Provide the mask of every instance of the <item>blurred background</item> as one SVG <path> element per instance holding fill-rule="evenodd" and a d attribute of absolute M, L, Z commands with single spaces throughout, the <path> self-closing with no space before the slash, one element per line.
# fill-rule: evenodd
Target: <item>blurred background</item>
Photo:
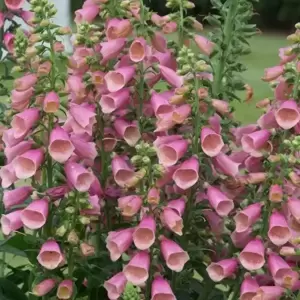
<path fill-rule="evenodd" d="M 276 30 L 285 31 L 291 29 L 295 23 L 300 21 L 300 0 L 261 0 L 255 2 L 255 10 L 256 14 L 254 22 L 257 24 L 260 29 L 268 29 L 272 31 Z M 211 9 L 211 0 L 193 0 L 196 6 L 191 12 L 194 15 L 200 20 L 209 13 L 214 13 Z M 169 12 L 165 6 L 166 0 L 144 0 L 148 7 L 162 15 Z M 82 6 L 84 0 L 71 0 L 71 7 L 72 11 L 74 11 Z"/>

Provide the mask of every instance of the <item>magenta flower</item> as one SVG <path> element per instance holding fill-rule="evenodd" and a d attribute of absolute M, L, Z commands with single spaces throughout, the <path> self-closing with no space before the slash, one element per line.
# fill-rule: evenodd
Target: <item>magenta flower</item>
<path fill-rule="evenodd" d="M 163 210 L 161 217 L 162 222 L 165 226 L 178 235 L 182 236 L 183 225 L 183 221 L 181 217 L 174 209 L 167 207 Z"/>
<path fill-rule="evenodd" d="M 136 247 L 140 250 L 146 250 L 150 248 L 153 244 L 155 240 L 156 223 L 155 222 L 154 218 L 150 216 L 145 216 L 136 228 L 133 234 L 133 241 Z"/>
<path fill-rule="evenodd" d="M 136 195 L 132 195 L 130 196 L 125 196 L 118 199 L 118 206 L 121 211 L 122 215 L 127 217 L 131 217 L 137 214 L 140 209 L 142 205 L 142 198 Z"/>
<path fill-rule="evenodd" d="M 72 280 L 64 280 L 58 285 L 57 292 L 57 297 L 60 299 L 71 299 L 73 294 L 73 284 Z"/>
<path fill-rule="evenodd" d="M 131 146 L 135 146 L 141 137 L 141 135 L 138 127 L 137 124 L 128 122 L 123 119 L 119 118 L 114 122 L 114 127 L 117 133 L 125 140 L 127 144 Z"/>
<path fill-rule="evenodd" d="M 48 240 L 43 244 L 37 257 L 38 262 L 45 268 L 49 270 L 51 270 L 55 269 L 63 262 L 64 258 L 62 254 L 59 246 L 56 241 L 52 240 Z"/>
<path fill-rule="evenodd" d="M 216 263 L 211 263 L 206 269 L 210 278 L 215 282 L 219 282 L 223 280 L 223 279 L 232 276 L 236 271 L 238 266 L 238 262 L 236 258 L 231 258 L 229 259 L 225 259 L 220 261 Z"/>
<path fill-rule="evenodd" d="M 300 120 L 300 115 L 299 110 L 297 104 L 294 100 L 289 100 L 284 102 L 283 102 L 275 114 L 275 118 L 279 126 L 284 129 L 290 129 L 294 127 Z"/>
<path fill-rule="evenodd" d="M 103 113 L 108 114 L 113 112 L 118 109 L 124 108 L 129 104 L 130 98 L 130 92 L 129 88 L 124 88 L 116 92 L 107 94 L 102 96 L 99 103 L 103 112 Z"/>
<path fill-rule="evenodd" d="M 136 253 L 126 266 L 123 268 L 123 272 L 125 276 L 128 281 L 135 285 L 140 285 L 147 281 L 147 280 L 149 276 L 150 258 L 149 254 L 145 251 L 141 251 Z"/>
<path fill-rule="evenodd" d="M 75 23 L 79 24 L 84 22 L 91 23 L 98 15 L 100 11 L 100 9 L 98 5 L 90 5 L 83 7 L 83 8 L 76 11 L 75 12 Z"/>
<path fill-rule="evenodd" d="M 251 226 L 260 218 L 261 212 L 261 205 L 260 203 L 256 203 L 246 207 L 246 208 L 239 212 L 237 214 L 234 218 L 236 225 L 236 231 L 238 232 L 242 232 L 246 230 Z"/>
<path fill-rule="evenodd" d="M 4 191 L 3 196 L 3 203 L 6 210 L 10 209 L 11 208 L 16 205 L 22 204 L 31 194 L 33 192 L 33 188 L 30 186 L 22 186 L 24 187 L 19 187 L 12 190 L 8 190 Z"/>
<path fill-rule="evenodd" d="M 25 226 L 33 230 L 38 229 L 44 226 L 47 220 L 48 215 L 49 211 L 49 206 L 48 201 L 46 198 L 42 198 L 44 199 L 35 200 L 28 205 L 23 211 L 21 215 L 21 219 L 24 225 Z"/>
<path fill-rule="evenodd" d="M 211 157 L 214 157 L 218 155 L 224 146 L 224 143 L 221 136 L 209 128 L 208 128 L 203 127 L 201 133 L 201 144 L 203 152 L 207 155 Z"/>
<path fill-rule="evenodd" d="M 239 256 L 239 260 L 242 266 L 246 269 L 250 271 L 257 270 L 261 268 L 265 263 L 264 253 L 265 251 L 264 246 L 261 240 L 257 239 L 253 239 L 255 240 L 250 241 L 242 251 Z"/>
<path fill-rule="evenodd" d="M 49 153 L 53 159 L 61 163 L 63 163 L 67 161 L 71 156 L 72 155 L 75 148 L 71 142 L 68 133 L 62 128 L 58 126 L 52 130 L 50 135 L 49 146 Z"/>
<path fill-rule="evenodd" d="M 108 280 L 104 282 L 104 288 L 107 290 L 108 294 L 108 298 L 111 300 L 115 300 L 119 299 L 119 298 L 123 292 L 124 292 L 127 281 L 127 280 L 123 272 L 119 272 L 121 273 L 118 273 Z"/>
<path fill-rule="evenodd" d="M 124 252 L 128 250 L 128 249 L 131 245 L 133 241 L 133 235 L 134 229 L 129 228 L 129 229 L 120 230 L 120 231 L 109 232 L 108 236 L 106 240 L 106 246 L 110 253 L 111 260 L 114 261 L 118 260 Z"/>
<path fill-rule="evenodd" d="M 287 222 L 284 216 L 281 213 L 274 211 L 270 217 L 269 222 L 269 227 L 268 236 L 273 244 L 278 245 L 276 246 L 281 246 L 288 242 L 292 235 L 291 231 L 288 226 Z"/>
<path fill-rule="evenodd" d="M 172 300 L 176 300 L 176 298 L 167 280 L 160 276 L 156 276 L 152 282 L 151 291 L 151 300 L 157 300 L 161 299 Z"/>
<path fill-rule="evenodd" d="M 145 59 L 147 52 L 147 47 L 148 47 L 145 39 L 143 38 L 136 38 L 132 43 L 130 46 L 129 51 L 129 55 L 131 60 L 136 63 L 143 61 Z"/>
<path fill-rule="evenodd" d="M 17 210 L 5 215 L 2 215 L 1 220 L 1 225 L 2 231 L 4 235 L 8 235 L 16 231 L 22 227 L 23 227 L 23 223 L 21 219 L 22 210 Z"/>
<path fill-rule="evenodd" d="M 257 282 L 254 278 L 250 276 L 246 276 L 242 283 L 240 290 L 240 299 L 242 300 L 246 300 L 253 299 L 257 292 L 259 288 L 259 286 Z"/>
<path fill-rule="evenodd" d="M 45 279 L 33 287 L 32 293 L 36 296 L 41 297 L 47 295 L 56 285 L 56 281 L 53 279 Z"/>
<path fill-rule="evenodd" d="M 47 113 L 56 113 L 59 109 L 60 103 L 60 99 L 56 92 L 49 92 L 45 97 L 43 103 L 43 110 Z"/>
<path fill-rule="evenodd" d="M 161 242 L 161 252 L 164 258 L 169 269 L 170 269 L 175 272 L 181 272 L 189 259 L 189 257 L 188 253 L 183 250 L 180 246 L 173 241 L 165 238 L 163 238 Z"/>

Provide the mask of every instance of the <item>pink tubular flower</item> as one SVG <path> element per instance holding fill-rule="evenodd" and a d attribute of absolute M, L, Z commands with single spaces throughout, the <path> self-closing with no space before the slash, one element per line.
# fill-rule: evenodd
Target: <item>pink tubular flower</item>
<path fill-rule="evenodd" d="M 239 260 L 242 266 L 246 269 L 250 271 L 257 270 L 261 268 L 265 264 L 264 251 L 265 251 L 264 246 L 261 240 L 259 239 L 255 239 L 251 241 L 250 241 L 242 251 L 239 256 Z"/>
<path fill-rule="evenodd" d="M 144 60 L 146 56 L 147 46 L 146 40 L 143 38 L 136 38 L 132 43 L 129 49 L 129 55 L 131 60 L 136 63 L 140 62 Z"/>
<path fill-rule="evenodd" d="M 277 286 L 260 286 L 258 290 L 257 291 L 256 296 L 251 300 L 279 300 L 284 293 L 285 289 L 281 287 Z"/>
<path fill-rule="evenodd" d="M 100 200 L 98 196 L 96 195 L 89 195 L 89 197 L 88 199 L 90 208 L 87 208 L 80 211 L 81 214 L 87 215 L 96 216 L 101 214 Z"/>
<path fill-rule="evenodd" d="M 28 205 L 23 211 L 21 215 L 21 219 L 24 225 L 28 228 L 33 230 L 38 229 L 44 226 L 47 220 L 49 209 L 48 199 L 44 198 L 43 199 L 35 200 Z"/>
<path fill-rule="evenodd" d="M 215 44 L 203 36 L 199 35 L 196 35 L 194 38 L 195 42 L 198 47 L 205 55 L 210 56 L 214 49 L 215 45 Z"/>
<path fill-rule="evenodd" d="M 41 281 L 41 282 L 34 286 L 32 292 L 35 296 L 40 297 L 47 295 L 55 286 L 56 285 L 56 281 L 53 279 L 48 279 Z"/>
<path fill-rule="evenodd" d="M 108 298 L 111 300 L 115 300 L 119 299 L 119 298 L 123 292 L 124 292 L 127 281 L 127 280 L 123 272 L 119 272 L 121 273 L 118 273 L 108 280 L 104 282 L 104 287 L 107 291 L 108 295 Z"/>
<path fill-rule="evenodd" d="M 34 189 L 30 186 L 22 186 L 24 187 L 19 187 L 12 190 L 8 190 L 4 191 L 3 196 L 3 203 L 6 210 L 7 210 L 11 208 L 16 205 L 22 204 L 31 194 L 33 190 Z"/>
<path fill-rule="evenodd" d="M 253 238 L 254 237 L 250 234 L 252 233 L 251 228 L 248 228 L 248 229 L 242 232 L 233 231 L 231 235 L 230 236 L 232 242 L 235 246 L 236 248 L 243 249 Z"/>
<path fill-rule="evenodd" d="M 184 156 L 188 148 L 188 141 L 184 139 L 180 139 L 164 144 L 160 145 L 157 150 L 157 154 L 159 161 L 160 164 L 167 167 L 175 165 L 178 161 L 178 160 Z"/>
<path fill-rule="evenodd" d="M 239 212 L 237 214 L 234 218 L 236 225 L 236 231 L 238 232 L 242 232 L 249 228 L 251 226 L 260 218 L 261 210 L 261 205 L 260 203 L 256 203 L 246 207 L 246 208 Z"/>
<path fill-rule="evenodd" d="M 177 23 L 173 21 L 169 22 L 167 22 L 162 28 L 162 32 L 166 34 L 170 34 L 176 32 L 177 28 Z"/>
<path fill-rule="evenodd" d="M 60 103 L 60 99 L 56 92 L 49 92 L 45 97 L 43 103 L 43 110 L 47 113 L 56 113 L 59 109 Z"/>
<path fill-rule="evenodd" d="M 219 154 L 212 159 L 214 165 L 216 169 L 217 169 L 222 173 L 229 176 L 234 177 L 236 177 L 239 173 L 240 168 L 241 164 L 236 162 L 230 157 L 226 154 L 222 152 L 219 153 Z"/>
<path fill-rule="evenodd" d="M 32 128 L 34 124 L 38 121 L 39 117 L 39 110 L 36 108 L 28 108 L 22 112 L 15 115 L 11 123 L 12 127 L 14 131 L 14 137 L 17 139 L 25 136 Z"/>
<path fill-rule="evenodd" d="M 198 170 L 199 172 L 199 162 L 197 158 L 193 157 L 191 157 L 191 158 L 184 161 L 174 173 L 172 178 L 175 182 L 177 186 L 184 190 L 185 190 L 191 187 L 198 181 L 199 177 Z"/>
<path fill-rule="evenodd" d="M 125 196 L 118 199 L 118 206 L 121 211 L 122 215 L 127 217 L 131 217 L 138 213 L 142 205 L 142 198 L 136 195 L 132 195 L 130 196 Z"/>
<path fill-rule="evenodd" d="M 162 222 L 165 226 L 178 235 L 182 236 L 183 225 L 183 221 L 180 215 L 174 210 L 172 208 L 166 207 L 163 211 L 161 216 Z"/>
<path fill-rule="evenodd" d="M 275 282 L 275 284 L 286 288 L 291 289 L 299 278 L 299 274 L 297 272 L 293 271 L 291 267 L 289 266 L 285 260 L 278 255 L 272 253 L 269 255 L 268 262 L 268 268 Z"/>
<path fill-rule="evenodd" d="M 102 96 L 99 102 L 103 113 L 108 114 L 113 112 L 118 109 L 123 108 L 124 108 L 129 104 L 130 98 L 130 92 L 128 88 L 124 88 L 116 92 L 108 94 Z"/>
<path fill-rule="evenodd" d="M 291 231 L 288 226 L 287 222 L 284 216 L 280 213 L 276 211 L 275 210 L 270 217 L 269 222 L 269 227 L 268 236 L 273 244 L 278 245 L 276 246 L 281 246 L 288 242 L 292 235 Z"/>
<path fill-rule="evenodd" d="M 269 192 L 269 200 L 276 203 L 281 202 L 283 199 L 283 190 L 281 186 L 276 184 L 275 184 L 271 186 Z"/>
<path fill-rule="evenodd" d="M 129 146 L 135 146 L 141 137 L 141 135 L 138 127 L 137 124 L 128 122 L 123 119 L 119 118 L 114 123 L 114 127 L 116 131 L 126 142 Z"/>
<path fill-rule="evenodd" d="M 3 188 L 7 188 L 16 181 L 17 181 L 18 178 L 17 177 L 12 163 L 10 163 L 0 168 L 0 172 L 1 184 Z"/>
<path fill-rule="evenodd" d="M 9 10 L 13 10 L 14 11 L 18 10 L 22 8 L 25 2 L 25 0 L 6 0 L 4 1 L 6 6 Z"/>
<path fill-rule="evenodd" d="M 268 130 L 264 129 L 258 131 L 256 131 L 252 133 L 246 134 L 242 137 L 241 141 L 242 145 L 244 151 L 255 157 L 259 157 L 263 156 L 263 152 L 262 154 L 260 150 L 264 150 L 265 146 L 269 139 L 271 135 L 271 134 Z"/>
<path fill-rule="evenodd" d="M 250 276 L 246 276 L 241 285 L 240 292 L 240 300 L 252 300 L 256 293 L 259 288 L 259 286 L 255 279 Z"/>
<path fill-rule="evenodd" d="M 152 281 L 151 292 L 151 300 L 158 300 L 162 299 L 169 300 L 176 300 L 176 298 L 167 280 L 160 276 L 158 276 Z"/>
<path fill-rule="evenodd" d="M 72 280 L 63 280 L 59 285 L 57 291 L 57 297 L 60 299 L 71 299 L 73 294 L 73 284 Z"/>
<path fill-rule="evenodd" d="M 34 12 L 28 10 L 24 10 L 22 9 L 20 13 L 20 17 L 22 18 L 24 22 L 28 24 L 29 26 L 33 26 L 33 22 L 35 14 L 34 13 Z"/>
<path fill-rule="evenodd" d="M 164 258 L 169 269 L 176 272 L 180 272 L 183 270 L 184 266 L 189 259 L 189 257 L 188 253 L 183 250 L 180 246 L 173 241 L 165 238 L 161 241 L 161 252 Z"/>
<path fill-rule="evenodd" d="M 145 250 L 150 248 L 153 244 L 155 240 L 156 223 L 155 222 L 154 218 L 151 216 L 145 216 L 136 228 L 133 234 L 133 241 L 136 247 L 140 250 Z"/>
<path fill-rule="evenodd" d="M 62 263 L 64 259 L 59 246 L 56 241 L 52 240 L 48 240 L 43 244 L 37 257 L 38 262 L 45 268 L 49 270 L 52 270 L 56 268 Z"/>
<path fill-rule="evenodd" d="M 182 197 L 175 200 L 172 200 L 168 202 L 167 207 L 172 209 L 180 216 L 182 216 L 184 212 L 185 208 L 185 199 L 186 198 Z"/>
<path fill-rule="evenodd" d="M 96 144 L 93 142 L 87 142 L 80 138 L 75 136 L 72 136 L 70 139 L 74 147 L 74 151 L 77 156 L 83 159 L 89 159 L 93 161 L 94 161 L 97 155 L 97 153 Z"/>
<path fill-rule="evenodd" d="M 158 205 L 160 201 L 160 193 L 159 189 L 158 189 L 154 187 L 155 188 L 151 188 L 148 192 L 147 197 L 147 202 L 151 205 Z"/>
<path fill-rule="evenodd" d="M 114 179 L 119 186 L 124 187 L 133 179 L 135 174 L 133 169 L 129 166 L 126 160 L 121 156 L 115 155 L 112 160 L 112 171 L 114 178 Z"/>
<path fill-rule="evenodd" d="M 126 44 L 126 39 L 124 38 L 118 38 L 116 39 L 106 41 L 108 42 L 103 42 L 99 45 L 101 45 L 100 53 L 102 56 L 101 64 L 105 64 L 111 59 L 117 58 L 124 48 Z"/>
<path fill-rule="evenodd" d="M 158 51 L 163 53 L 167 51 L 167 42 L 163 34 L 159 32 L 155 31 L 151 39 L 152 46 Z"/>
<path fill-rule="evenodd" d="M 49 153 L 52 158 L 56 161 L 60 163 L 65 163 L 71 156 L 72 155 L 75 148 L 74 147 L 70 140 L 68 133 L 62 128 L 58 126 L 52 130 L 50 135 L 49 146 Z"/>
<path fill-rule="evenodd" d="M 214 157 L 218 155 L 224 146 L 224 143 L 221 136 L 214 131 L 209 128 L 202 128 L 201 135 L 201 145 L 204 153 L 210 157 Z"/>
<path fill-rule="evenodd" d="M 278 66 L 276 66 L 268 68 L 265 69 L 264 77 L 262 77 L 262 80 L 268 82 L 275 80 L 284 73 L 284 66 L 280 65 Z"/>
<path fill-rule="evenodd" d="M 11 98 L 12 104 L 11 104 L 13 109 L 18 111 L 22 111 L 26 108 L 27 108 L 30 102 L 30 100 L 33 94 L 33 90 L 32 88 L 25 91 L 19 92 L 15 90 L 12 90 L 11 94 Z"/>
<path fill-rule="evenodd" d="M 207 220 L 211 230 L 216 236 L 218 236 L 223 233 L 224 229 L 224 222 L 223 218 L 220 218 L 214 211 L 208 210 L 204 210 L 203 213 L 204 216 Z"/>
<path fill-rule="evenodd" d="M 151 93 L 151 97 L 150 102 L 153 110 L 156 117 L 160 118 L 164 117 L 165 114 L 172 113 L 173 111 L 173 106 L 169 103 L 168 99 L 161 94 L 156 92 Z"/>
<path fill-rule="evenodd" d="M 233 200 L 230 199 L 223 193 L 217 188 L 212 186 L 209 186 L 207 190 L 207 196 L 210 204 L 215 210 L 219 216 L 226 216 L 234 209 L 234 205 Z"/>
<path fill-rule="evenodd" d="M 279 126 L 284 129 L 290 129 L 294 127 L 300 120 L 300 115 L 299 110 L 297 104 L 294 100 L 289 100 L 284 102 L 283 102 L 275 114 L 275 118 Z"/>
<path fill-rule="evenodd" d="M 33 87 L 36 84 L 37 80 L 37 76 L 34 74 L 27 74 L 22 77 L 15 80 L 14 85 L 15 90 L 19 91 L 19 92 L 28 90 L 28 89 Z"/>
<path fill-rule="evenodd" d="M 79 164 L 74 162 L 68 161 L 65 165 L 65 171 L 69 185 L 70 185 L 80 192 L 85 192 L 89 190 L 93 182 L 95 177 L 92 171 L 86 170 L 83 166 Z"/>
<path fill-rule="evenodd" d="M 232 276 L 236 271 L 238 266 L 238 262 L 236 258 L 232 258 L 228 259 L 225 259 L 220 261 L 216 263 L 211 263 L 206 269 L 209 276 L 214 282 L 219 282 L 223 280 L 223 279 Z"/>
<path fill-rule="evenodd" d="M 12 164 L 14 168 L 15 172 L 15 173 L 18 179 L 27 179 L 35 175 L 39 168 L 44 158 L 44 153 L 42 149 L 32 149 L 34 150 L 29 150 L 22 154 L 13 160 Z"/>
<path fill-rule="evenodd" d="M 2 12 L 0 12 L 0 30 L 3 26 L 5 21 L 5 14 Z"/>
<path fill-rule="evenodd" d="M 179 88 L 183 85 L 183 77 L 177 75 L 175 71 L 167 67 L 162 65 L 158 65 L 160 71 L 162 76 L 172 87 Z"/>
<path fill-rule="evenodd" d="M 2 215 L 1 220 L 1 228 L 4 235 L 8 235 L 16 231 L 22 227 L 23 225 L 23 221 L 22 223 L 21 216 L 22 210 L 17 210 L 5 215 Z"/>
<path fill-rule="evenodd" d="M 90 23 L 97 17 L 100 11 L 99 6 L 97 5 L 90 5 L 76 11 L 75 12 L 75 23 L 78 24 L 85 22 Z"/>
<path fill-rule="evenodd" d="M 294 198 L 289 198 L 287 204 L 288 202 L 288 207 L 289 211 L 298 223 L 300 223 L 300 201 L 298 199 Z"/>
<path fill-rule="evenodd" d="M 212 99 L 212 105 L 216 110 L 219 114 L 224 115 L 228 115 L 230 113 L 230 109 L 229 104 L 227 101 L 216 99 Z"/>
<path fill-rule="evenodd" d="M 15 35 L 11 33 L 8 32 L 4 34 L 4 36 L 3 41 L 6 49 L 9 53 L 13 54 L 14 50 Z"/>
<path fill-rule="evenodd" d="M 292 53 L 293 47 L 287 47 L 283 48 L 280 48 L 279 51 L 280 64 L 283 65 L 294 60 L 297 56 L 295 53 Z"/>
<path fill-rule="evenodd" d="M 106 35 L 109 41 L 111 39 L 121 38 L 125 38 L 129 36 L 131 34 L 132 30 L 132 26 L 129 19 L 119 19 L 113 18 L 115 19 L 111 19 L 107 22 L 106 29 Z"/>
<path fill-rule="evenodd" d="M 126 250 L 131 246 L 133 239 L 133 233 L 134 229 L 128 228 L 130 229 L 118 230 L 120 231 L 109 232 L 108 236 L 106 240 L 106 247 L 109 251 L 110 253 L 110 257 L 112 261 L 117 261 Z"/>
<path fill-rule="evenodd" d="M 107 85 L 108 90 L 111 92 L 116 92 L 120 90 L 125 87 L 126 84 L 134 77 L 135 73 L 135 67 L 133 66 L 127 66 L 125 67 L 121 67 L 114 71 L 110 71 L 106 74 L 104 78 Z"/>
<path fill-rule="evenodd" d="M 128 281 L 135 285 L 140 285 L 147 281 L 148 277 L 149 277 L 150 257 L 148 252 L 144 251 L 139 251 L 141 252 L 136 253 L 127 265 L 124 267 L 123 272 L 125 276 Z"/>

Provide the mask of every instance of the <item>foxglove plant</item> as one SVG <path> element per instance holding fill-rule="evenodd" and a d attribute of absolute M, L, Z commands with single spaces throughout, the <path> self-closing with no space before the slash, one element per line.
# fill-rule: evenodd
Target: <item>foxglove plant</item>
<path fill-rule="evenodd" d="M 75 12 L 76 33 L 74 40 L 74 53 L 69 57 L 65 57 L 59 37 L 70 33 L 70 29 L 57 26 L 51 21 L 57 10 L 48 0 L 31 0 L 31 10 L 34 14 L 32 30 L 28 36 L 18 29 L 13 51 L 23 75 L 15 80 L 11 98 L 11 126 L 3 132 L 5 165 L 0 171 L 2 186 L 5 190 L 3 200 L 5 211 L 1 219 L 2 231 L 8 237 L 2 245 L 10 247 L 21 240 L 24 254 L 31 262 L 27 285 L 31 297 L 74 299 L 87 296 L 91 299 L 160 299 L 165 296 L 169 299 L 211 299 L 225 294 L 227 298 L 236 299 L 241 281 L 233 278 L 235 274 L 241 279 L 244 271 L 239 265 L 250 271 L 260 268 L 265 264 L 263 235 L 252 240 L 250 227 L 256 223 L 264 206 L 253 204 L 236 215 L 237 228 L 230 237 L 233 226 L 232 217 L 247 184 L 251 194 L 262 192 L 255 187 L 269 179 L 267 173 L 251 169 L 247 175 L 240 175 L 248 157 L 248 166 L 259 165 L 256 160 L 277 148 L 269 140 L 274 133 L 265 128 L 257 132 L 257 126 L 244 128 L 236 126 L 229 103 L 229 99 L 236 89 L 230 76 L 240 70 L 231 62 L 239 55 L 235 46 L 249 17 L 244 11 L 250 7 L 247 1 L 228 1 L 224 4 L 214 1 L 224 12 L 222 16 L 225 20 L 224 37 L 212 42 L 201 33 L 202 25 L 192 17 L 186 16 L 187 10 L 193 8 L 193 3 L 186 0 L 168 1 L 167 5 L 173 12 L 165 17 L 152 12 L 141 1 L 124 1 L 86 0 L 82 8 Z M 291 235 L 282 212 L 276 211 L 272 216 L 272 226 L 268 233 L 279 246 Z M 292 109 L 295 120 L 299 120 L 294 101 L 288 101 L 273 114 L 287 126 L 286 111 Z M 287 268 L 278 255 L 269 261 L 278 283 L 284 281 L 275 265 L 277 261 Z M 214 283 L 226 278 L 227 293 L 217 289 Z M 275 236 L 278 221 L 286 232 L 286 236 Z M 233 257 L 236 245 L 242 245 L 243 250 L 238 258 Z M 257 258 L 256 267 L 251 266 L 253 250 Z M 201 54 L 195 53 L 190 46 L 193 42 Z M 244 290 L 253 282 L 247 277 Z M 172 41 L 167 41 L 168 34 L 177 37 Z M 260 289 L 264 293 L 270 293 L 268 286 Z M 274 186 L 274 194 L 280 192 L 280 186 Z"/>

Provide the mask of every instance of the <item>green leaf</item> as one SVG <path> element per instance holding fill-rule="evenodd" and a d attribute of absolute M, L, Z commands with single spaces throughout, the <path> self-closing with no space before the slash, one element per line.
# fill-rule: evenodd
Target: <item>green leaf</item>
<path fill-rule="evenodd" d="M 28 300 L 27 296 L 21 291 L 17 285 L 10 281 L 4 278 L 0 278 L 0 299 L 11 300 Z"/>
<path fill-rule="evenodd" d="M 214 15 L 210 15 L 206 17 L 203 19 L 207 20 L 208 23 L 212 26 L 219 26 L 217 27 L 221 26 L 221 21 L 217 19 L 219 18 L 212 16 Z"/>

